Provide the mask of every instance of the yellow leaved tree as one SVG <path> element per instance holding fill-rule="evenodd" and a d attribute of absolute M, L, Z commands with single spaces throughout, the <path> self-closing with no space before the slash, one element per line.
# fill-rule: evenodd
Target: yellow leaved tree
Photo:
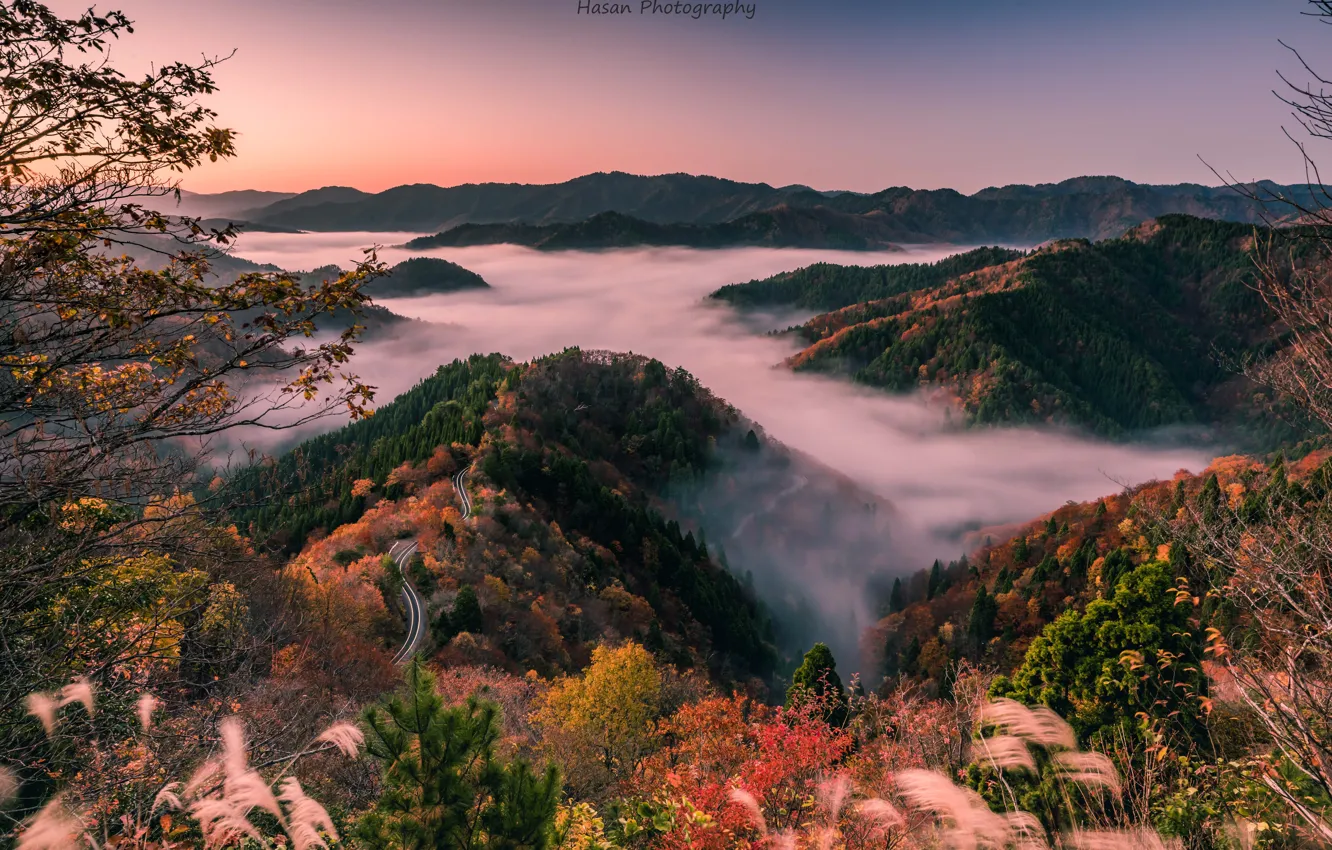
<path fill-rule="evenodd" d="M 581 677 L 560 678 L 544 696 L 532 719 L 540 726 L 550 755 L 562 766 L 567 787 L 579 798 L 594 797 L 617 781 L 628 778 L 652 748 L 654 726 L 662 711 L 662 676 L 651 654 L 635 643 L 626 643 L 618 647 L 600 646 L 594 649 L 591 663 Z"/>

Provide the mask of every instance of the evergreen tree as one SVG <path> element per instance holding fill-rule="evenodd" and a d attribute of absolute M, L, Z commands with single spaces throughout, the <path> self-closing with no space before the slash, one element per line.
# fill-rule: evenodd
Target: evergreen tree
<path fill-rule="evenodd" d="M 890 613 L 894 613 L 902 611 L 905 606 L 903 586 L 900 577 L 894 579 L 889 601 L 889 609 Z"/>
<path fill-rule="evenodd" d="M 836 662 L 828 646 L 817 642 L 805 655 L 801 664 L 793 673 L 791 686 L 787 689 L 787 706 L 811 695 L 823 700 L 827 710 L 826 718 L 831 725 L 843 726 L 847 719 L 847 699 L 843 684 L 836 670 Z"/>
<path fill-rule="evenodd" d="M 434 575 L 426 568 L 423 556 L 418 550 L 411 558 L 408 565 L 408 574 L 416 587 L 423 595 L 428 596 L 434 593 L 437 583 Z"/>
<path fill-rule="evenodd" d="M 1173 575 L 1178 576 L 1187 576 L 1189 569 L 1189 561 L 1187 551 L 1181 543 L 1176 542 L 1171 545 L 1169 552 L 1169 564 Z"/>
<path fill-rule="evenodd" d="M 1000 569 L 996 577 L 995 590 L 995 595 L 1012 591 L 1014 580 L 1013 576 L 1006 565 Z"/>
<path fill-rule="evenodd" d="M 1107 555 L 1102 564 L 1102 582 L 1105 589 L 1105 597 L 1110 599 L 1114 596 L 1120 578 L 1134 568 L 1129 554 L 1124 549 L 1115 549 Z"/>
<path fill-rule="evenodd" d="M 483 630 L 484 621 L 481 607 L 474 589 L 471 585 L 464 585 L 460 590 L 455 601 L 450 621 L 455 633 L 464 632 L 475 634 L 480 634 Z"/>
<path fill-rule="evenodd" d="M 761 444 L 754 430 L 750 428 L 745 437 L 745 448 L 751 451 L 759 451 L 761 447 Z"/>
<path fill-rule="evenodd" d="M 404 691 L 363 712 L 367 753 L 383 764 L 383 791 L 373 807 L 354 826 L 358 845 L 375 850 L 545 850 L 560 797 L 560 778 L 553 766 L 539 777 L 525 760 L 504 761 L 495 750 L 501 736 L 498 707 L 472 698 L 463 706 L 448 708 L 436 691 L 434 677 L 417 658 L 406 669 Z"/>
<path fill-rule="evenodd" d="M 1025 536 L 1018 538 L 1014 544 L 1013 552 L 1015 563 L 1019 565 L 1025 563 L 1030 556 L 1030 549 Z"/>
<path fill-rule="evenodd" d="M 933 599 L 939 591 L 942 584 L 942 578 L 941 565 L 940 561 L 936 559 L 933 564 L 929 575 L 927 589 L 927 599 Z"/>
<path fill-rule="evenodd" d="M 911 641 L 901 655 L 899 662 L 900 671 L 906 674 L 915 674 L 918 670 L 919 658 L 922 650 L 922 646 L 918 637 L 913 636 Z"/>
<path fill-rule="evenodd" d="M 982 648 L 994 635 L 994 625 L 998 610 L 998 605 L 995 599 L 982 583 L 978 589 L 969 617 L 968 626 L 968 633 Z"/>
<path fill-rule="evenodd" d="M 1203 643 L 1188 606 L 1175 606 L 1172 591 L 1175 582 L 1167 563 L 1156 562 L 1129 569 L 1119 580 L 1114 595 L 1090 602 L 1083 611 L 1069 610 L 1050 623 L 1028 649 L 1022 665 L 1010 678 L 997 678 L 990 694 L 1010 697 L 1027 704 L 1045 704 L 1067 719 L 1085 740 L 1106 727 L 1133 728 L 1138 712 L 1173 718 L 1171 728 L 1185 732 L 1195 742 L 1208 747 L 1202 698 L 1207 695 L 1207 678 L 1202 671 Z"/>
<path fill-rule="evenodd" d="M 1051 554 L 1047 554 L 1038 564 L 1033 574 L 1034 581 L 1039 582 L 1045 582 L 1060 572 L 1060 565 L 1057 559 Z"/>
<path fill-rule="evenodd" d="M 1204 485 L 1199 495 L 1199 504 L 1201 508 L 1204 523 L 1210 523 L 1216 520 L 1223 504 L 1223 500 L 1216 474 L 1212 473 L 1205 480 Z"/>

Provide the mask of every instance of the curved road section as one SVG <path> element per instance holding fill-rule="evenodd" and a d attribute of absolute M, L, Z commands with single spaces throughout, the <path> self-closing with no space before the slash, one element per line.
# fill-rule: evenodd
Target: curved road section
<path fill-rule="evenodd" d="M 394 663 L 401 664 L 409 660 L 424 640 L 427 632 L 424 604 L 407 574 L 407 566 L 411 557 L 418 549 L 417 541 L 397 541 L 387 553 L 395 560 L 403 580 L 402 596 L 406 623 L 406 637 L 403 645 L 393 658 Z M 465 479 L 469 470 L 465 467 L 453 476 L 452 481 L 462 506 L 462 519 L 467 520 L 472 515 L 472 503 L 465 486 Z"/>
<path fill-rule="evenodd" d="M 463 509 L 462 514 L 462 519 L 466 520 L 471 516 L 472 510 L 472 503 L 465 486 L 465 478 L 470 469 L 464 468 L 453 476 L 452 482 L 459 497 Z"/>
<path fill-rule="evenodd" d="M 405 663 L 413 655 L 425 638 L 427 626 L 423 602 L 407 574 L 407 565 L 412 555 L 417 551 L 418 545 L 416 541 L 398 541 L 390 549 L 388 554 L 393 557 L 402 577 L 402 595 L 406 624 L 406 637 L 402 647 L 393 658 L 395 664 Z"/>

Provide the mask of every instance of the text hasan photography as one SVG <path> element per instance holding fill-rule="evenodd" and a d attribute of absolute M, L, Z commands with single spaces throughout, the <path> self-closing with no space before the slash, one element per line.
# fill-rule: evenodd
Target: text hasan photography
<path fill-rule="evenodd" d="M 755 18 L 758 3 L 690 3 L 679 0 L 664 3 L 660 0 L 640 0 L 636 9 L 634 4 L 597 2 L 590 0 L 577 0 L 577 14 L 600 15 L 662 15 L 674 17 L 686 17 L 694 19 L 715 18 L 723 20 L 736 17 Z"/>

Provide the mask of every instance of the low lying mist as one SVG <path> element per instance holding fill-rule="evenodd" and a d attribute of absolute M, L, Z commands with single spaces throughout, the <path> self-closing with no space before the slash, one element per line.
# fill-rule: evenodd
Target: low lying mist
<path fill-rule="evenodd" d="M 890 254 L 749 248 L 721 250 L 662 249 L 545 253 L 509 245 L 413 252 L 385 247 L 379 257 L 390 263 L 418 255 L 442 256 L 482 275 L 493 289 L 381 302 L 392 311 L 435 324 L 408 327 L 397 338 L 358 345 L 353 369 L 377 387 L 382 404 L 452 358 L 496 350 L 521 361 L 572 346 L 642 353 L 686 369 L 760 425 L 767 436 L 830 470 L 850 486 L 841 502 L 826 494 L 809 507 L 829 521 L 800 523 L 801 546 L 743 545 L 735 527 L 749 513 L 772 513 L 802 498 L 799 469 L 780 481 L 767 469 L 731 478 L 727 492 L 699 496 L 723 527 L 706 527 L 709 542 L 724 544 L 732 569 L 752 572 L 757 590 L 785 610 L 798 594 L 848 668 L 852 668 L 858 630 L 876 617 L 864 588 L 870 574 L 906 574 L 929 564 L 934 557 L 955 558 L 963 552 L 962 531 L 1029 520 L 1070 500 L 1089 500 L 1131 484 L 1203 467 L 1212 456 L 1205 449 L 1162 437 L 1132 445 L 1107 443 L 1065 431 L 1029 428 L 964 430 L 950 424 L 947 409 L 918 397 L 893 397 L 832 379 L 773 368 L 795 349 L 785 340 L 760 334 L 806 319 L 808 314 L 737 316 L 730 308 L 705 301 L 706 294 L 724 284 L 751 280 L 816 262 L 859 264 L 930 262 L 965 248 L 928 246 Z M 415 234 L 252 234 L 243 235 L 236 250 L 244 258 L 297 270 L 335 263 L 349 267 L 369 244 L 399 244 Z M 877 501 L 890 505 L 892 533 L 884 534 L 885 511 L 845 507 Z"/>

